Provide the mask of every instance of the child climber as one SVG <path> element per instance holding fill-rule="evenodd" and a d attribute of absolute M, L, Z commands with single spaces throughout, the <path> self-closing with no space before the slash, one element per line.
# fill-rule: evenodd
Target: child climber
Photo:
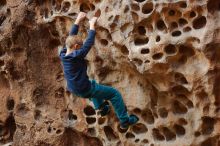
<path fill-rule="evenodd" d="M 106 104 L 105 100 L 109 100 L 112 104 L 116 113 L 117 117 L 119 118 L 120 124 L 120 129 L 126 129 L 130 126 L 138 122 L 138 117 L 134 115 L 128 115 L 126 107 L 124 103 L 121 95 L 118 90 L 114 88 L 96 83 L 95 80 L 90 81 L 87 74 L 87 65 L 85 59 L 84 59 L 91 48 L 94 44 L 96 32 L 95 29 L 95 25 L 97 21 L 97 17 L 94 17 L 89 21 L 90 27 L 86 41 L 83 43 L 82 39 L 77 35 L 79 27 L 79 23 L 86 17 L 86 13 L 80 12 L 78 15 L 76 20 L 70 32 L 68 37 L 67 37 L 65 46 L 60 53 L 60 56 L 62 63 L 64 71 L 64 75 L 67 82 L 67 87 L 69 91 L 77 96 L 85 98 L 90 98 L 94 105 L 96 110 L 98 110 L 102 117 L 106 115 L 110 112 L 109 104 Z"/>

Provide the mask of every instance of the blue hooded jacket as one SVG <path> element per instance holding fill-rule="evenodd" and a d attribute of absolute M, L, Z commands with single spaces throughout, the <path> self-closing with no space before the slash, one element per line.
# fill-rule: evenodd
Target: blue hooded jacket
<path fill-rule="evenodd" d="M 96 34 L 95 30 L 89 30 L 87 39 L 80 49 L 76 50 L 71 53 L 67 55 L 66 56 L 67 49 L 65 46 L 60 53 L 60 59 L 61 59 L 64 71 L 64 76 L 67 82 L 67 87 L 70 92 L 77 94 L 82 94 L 89 91 L 91 88 L 91 83 L 89 80 L 87 73 L 87 64 L 85 59 L 84 59 L 94 44 L 95 38 L 95 34 Z M 78 33 L 79 26 L 74 24 L 69 34 L 70 35 L 77 35 Z"/>

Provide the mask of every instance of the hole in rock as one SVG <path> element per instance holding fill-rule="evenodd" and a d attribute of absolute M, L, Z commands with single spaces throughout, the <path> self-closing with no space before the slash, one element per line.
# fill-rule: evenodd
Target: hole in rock
<path fill-rule="evenodd" d="M 178 23 L 176 22 L 172 22 L 171 25 L 171 29 L 174 29 L 178 27 Z"/>
<path fill-rule="evenodd" d="M 96 113 L 93 107 L 88 105 L 88 106 L 84 108 L 84 112 L 86 116 L 91 116 L 96 114 Z"/>
<path fill-rule="evenodd" d="M 136 138 L 135 143 L 137 143 L 141 140 L 139 139 L 137 139 Z"/>
<path fill-rule="evenodd" d="M 188 108 L 193 108 L 194 107 L 193 102 L 189 100 L 189 102 L 188 100 L 186 104 Z"/>
<path fill-rule="evenodd" d="M 99 8 L 95 13 L 95 17 L 100 17 L 101 13 L 101 10 Z"/>
<path fill-rule="evenodd" d="M 145 35 L 146 34 L 146 30 L 144 26 L 139 26 L 138 29 L 139 34 L 141 35 Z"/>
<path fill-rule="evenodd" d="M 167 141 L 175 140 L 176 138 L 175 132 L 174 134 L 169 128 L 165 127 L 164 128 L 163 126 L 162 131 Z"/>
<path fill-rule="evenodd" d="M 140 3 L 146 1 L 144 0 L 135 0 L 135 1 Z"/>
<path fill-rule="evenodd" d="M 50 133 L 51 133 L 52 129 L 51 127 L 48 127 L 47 132 Z"/>
<path fill-rule="evenodd" d="M 78 14 L 76 13 L 72 12 L 74 13 L 68 13 L 69 16 L 76 16 Z"/>
<path fill-rule="evenodd" d="M 196 16 L 196 13 L 193 11 L 190 12 L 190 17 L 192 18 Z"/>
<path fill-rule="evenodd" d="M 160 36 L 157 36 L 156 38 L 156 42 L 159 42 L 161 40 Z"/>
<path fill-rule="evenodd" d="M 141 48 L 141 54 L 147 54 L 151 51 L 147 48 L 143 48 L 142 50 Z"/>
<path fill-rule="evenodd" d="M 134 40 L 134 44 L 137 45 L 143 45 L 148 43 L 149 41 L 148 37 L 144 38 L 137 38 Z"/>
<path fill-rule="evenodd" d="M 151 13 L 153 10 L 153 3 L 145 3 L 142 8 L 142 13 L 147 14 Z"/>
<path fill-rule="evenodd" d="M 135 58 L 132 60 L 136 63 L 138 64 L 136 65 L 140 65 L 138 66 L 142 65 L 143 61 L 137 58 Z"/>
<path fill-rule="evenodd" d="M 77 116 L 75 114 L 74 115 L 72 110 L 71 110 L 69 110 L 68 116 L 69 120 L 77 120 Z"/>
<path fill-rule="evenodd" d="M 91 11 L 94 11 L 96 7 L 94 6 L 96 5 L 90 4 L 89 7 Z"/>
<path fill-rule="evenodd" d="M 142 143 L 146 144 L 150 142 L 146 139 L 144 139 L 143 138 Z"/>
<path fill-rule="evenodd" d="M 108 41 L 105 39 L 101 39 L 100 42 L 103 46 L 107 46 L 108 45 Z"/>
<path fill-rule="evenodd" d="M 71 4 L 70 3 L 66 1 L 66 2 L 63 3 L 63 6 L 61 11 L 65 13 L 68 12 L 69 8 L 70 9 Z"/>
<path fill-rule="evenodd" d="M 41 111 L 39 110 L 35 110 L 34 113 L 34 118 L 35 120 L 39 120 L 41 116 Z"/>
<path fill-rule="evenodd" d="M 183 74 L 177 72 L 176 74 L 175 72 L 175 81 L 181 84 L 188 84 L 188 82 Z"/>
<path fill-rule="evenodd" d="M 5 120 L 6 125 L 5 123 L 5 128 L 9 130 L 10 136 L 9 138 L 8 136 L 8 139 L 13 140 L 13 137 L 16 130 L 16 125 L 15 120 L 13 114 L 10 114 L 6 121 Z"/>
<path fill-rule="evenodd" d="M 208 135 L 212 133 L 214 129 L 215 119 L 207 116 L 203 117 L 202 118 L 202 131 L 201 131 L 203 135 Z"/>
<path fill-rule="evenodd" d="M 183 31 L 184 32 L 188 32 L 192 30 L 191 27 L 188 26 L 184 28 Z"/>
<path fill-rule="evenodd" d="M 165 28 L 166 30 L 166 26 L 163 20 L 161 19 L 157 21 L 156 25 L 158 29 L 159 30 L 163 31 Z"/>
<path fill-rule="evenodd" d="M 187 3 L 185 2 L 180 2 L 179 6 L 182 8 L 187 8 Z"/>
<path fill-rule="evenodd" d="M 62 130 L 58 129 L 56 132 L 56 134 L 61 134 L 62 132 Z"/>
<path fill-rule="evenodd" d="M 141 123 L 137 123 L 139 124 L 136 124 L 132 127 L 132 131 L 137 134 L 147 133 L 146 132 L 148 131 L 147 127 L 143 124 Z"/>
<path fill-rule="evenodd" d="M 170 15 L 168 16 L 173 16 L 177 13 L 173 10 L 169 10 L 168 14 Z"/>
<path fill-rule="evenodd" d="M 82 3 L 80 6 L 80 11 L 87 13 L 91 10 L 90 9 L 88 5 L 86 3 Z"/>
<path fill-rule="evenodd" d="M 172 36 L 175 37 L 177 37 L 181 35 L 182 34 L 181 31 L 177 30 L 177 31 L 172 32 Z"/>
<path fill-rule="evenodd" d="M 175 133 L 176 131 L 177 136 L 181 136 L 185 135 L 185 130 L 183 126 L 176 124 L 174 126 Z"/>
<path fill-rule="evenodd" d="M 140 108 L 136 108 L 132 110 L 134 111 L 133 112 L 136 114 L 141 114 L 141 109 Z"/>
<path fill-rule="evenodd" d="M 140 9 L 139 5 L 137 4 L 131 4 L 131 9 L 135 11 L 139 11 Z"/>
<path fill-rule="evenodd" d="M 135 135 L 130 132 L 127 132 L 126 135 L 127 140 L 128 139 L 132 139 L 135 138 Z"/>
<path fill-rule="evenodd" d="M 174 100 L 172 104 L 172 110 L 174 114 L 183 114 L 187 113 L 187 109 L 183 104 L 176 100 Z"/>
<path fill-rule="evenodd" d="M 189 93 L 188 89 L 183 86 L 179 85 L 175 86 L 172 88 L 172 90 L 173 92 L 178 95 L 181 94 L 185 95 L 188 94 L 189 94 Z"/>
<path fill-rule="evenodd" d="M 96 135 L 96 131 L 95 128 L 88 128 L 88 131 L 87 131 L 89 135 L 94 136 Z"/>
<path fill-rule="evenodd" d="M 86 117 L 86 122 L 89 124 L 94 124 L 96 122 L 96 118 L 92 117 Z"/>
<path fill-rule="evenodd" d="M 150 60 L 147 60 L 143 63 L 150 63 Z"/>
<path fill-rule="evenodd" d="M 188 122 L 183 118 L 180 118 L 178 121 L 179 124 L 182 125 L 187 125 Z"/>
<path fill-rule="evenodd" d="M 138 14 L 134 12 L 131 13 L 131 14 L 134 21 L 134 22 L 138 22 L 139 18 Z"/>
<path fill-rule="evenodd" d="M 106 119 L 107 118 L 101 117 L 98 119 L 98 124 L 101 125 L 105 123 Z"/>
<path fill-rule="evenodd" d="M 0 60 L 0 67 L 3 66 L 4 66 L 5 62 L 4 64 L 4 60 Z"/>
<path fill-rule="evenodd" d="M 7 109 L 9 110 L 13 110 L 14 108 L 15 103 L 13 99 L 8 99 L 7 102 Z"/>
<path fill-rule="evenodd" d="M 124 11 L 124 13 L 127 13 L 129 10 L 130 9 L 128 5 L 126 5 Z"/>
<path fill-rule="evenodd" d="M 109 141 L 113 141 L 118 139 L 118 135 L 116 135 L 116 134 L 110 126 L 104 126 L 104 131 L 106 136 Z"/>
<path fill-rule="evenodd" d="M 188 57 L 194 56 L 195 55 L 195 51 L 194 50 L 191 46 L 181 45 L 179 47 L 179 53 L 186 55 Z"/>
<path fill-rule="evenodd" d="M 205 16 L 200 16 L 196 18 L 193 22 L 193 28 L 196 29 L 200 29 L 204 27 L 206 25 L 207 21 Z"/>
<path fill-rule="evenodd" d="M 152 56 L 152 57 L 154 60 L 158 60 L 162 58 L 163 57 L 163 53 L 157 53 Z"/>
<path fill-rule="evenodd" d="M 168 45 L 164 48 L 165 53 L 169 55 L 175 54 L 177 51 L 176 47 L 175 46 L 175 45 L 170 44 Z"/>
<path fill-rule="evenodd" d="M 153 114 L 150 109 L 144 109 L 142 112 L 141 116 L 145 122 L 147 122 L 149 124 L 153 124 L 154 122 L 154 118 Z"/>
<path fill-rule="evenodd" d="M 198 137 L 202 134 L 198 131 L 196 131 L 194 134 L 195 137 Z"/>
<path fill-rule="evenodd" d="M 124 45 L 121 47 L 120 48 L 121 52 L 125 55 L 128 55 L 129 53 L 129 52 L 128 48 Z"/>
<path fill-rule="evenodd" d="M 183 18 L 180 18 L 178 21 L 178 22 L 180 26 L 184 26 L 184 25 L 188 24 L 187 20 Z"/>
<path fill-rule="evenodd" d="M 6 16 L 0 16 L 0 27 L 2 25 L 6 18 Z"/>
<path fill-rule="evenodd" d="M 152 133 L 154 140 L 162 141 L 165 140 L 164 136 L 160 133 L 158 129 L 154 128 L 152 131 Z"/>
<path fill-rule="evenodd" d="M 6 5 L 6 0 L 1 0 L 0 3 L 0 8 Z"/>
<path fill-rule="evenodd" d="M 158 110 L 160 117 L 165 118 L 168 116 L 168 110 L 165 108 L 161 108 Z"/>

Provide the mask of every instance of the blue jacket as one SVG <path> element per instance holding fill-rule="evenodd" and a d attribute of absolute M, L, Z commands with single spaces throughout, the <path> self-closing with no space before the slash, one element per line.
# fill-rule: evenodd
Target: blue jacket
<path fill-rule="evenodd" d="M 67 55 L 65 55 L 67 51 L 67 49 L 65 46 L 60 53 L 60 56 L 62 63 L 64 71 L 64 76 L 67 82 L 67 87 L 70 92 L 77 94 L 82 94 L 89 91 L 91 87 L 91 84 L 88 77 L 87 72 L 87 65 L 85 59 L 84 59 L 88 53 L 94 43 L 95 39 L 95 34 L 96 34 L 95 30 L 89 30 L 87 39 L 86 40 L 82 47 L 78 50 L 76 50 L 71 53 Z M 79 27 L 78 25 L 73 25 L 69 35 L 77 35 Z"/>

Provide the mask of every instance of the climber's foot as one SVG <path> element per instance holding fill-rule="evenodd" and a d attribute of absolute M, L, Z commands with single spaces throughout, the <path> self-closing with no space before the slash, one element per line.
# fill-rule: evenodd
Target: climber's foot
<path fill-rule="evenodd" d="M 110 106 L 108 102 L 106 100 L 100 107 L 98 110 L 99 110 L 98 113 L 99 114 L 103 117 L 104 116 L 108 115 L 110 112 Z"/>
<path fill-rule="evenodd" d="M 126 130 L 130 127 L 129 126 L 136 124 L 139 120 L 139 118 L 135 115 L 130 115 L 128 121 L 124 122 L 125 123 L 120 123 L 120 129 L 122 130 Z"/>

